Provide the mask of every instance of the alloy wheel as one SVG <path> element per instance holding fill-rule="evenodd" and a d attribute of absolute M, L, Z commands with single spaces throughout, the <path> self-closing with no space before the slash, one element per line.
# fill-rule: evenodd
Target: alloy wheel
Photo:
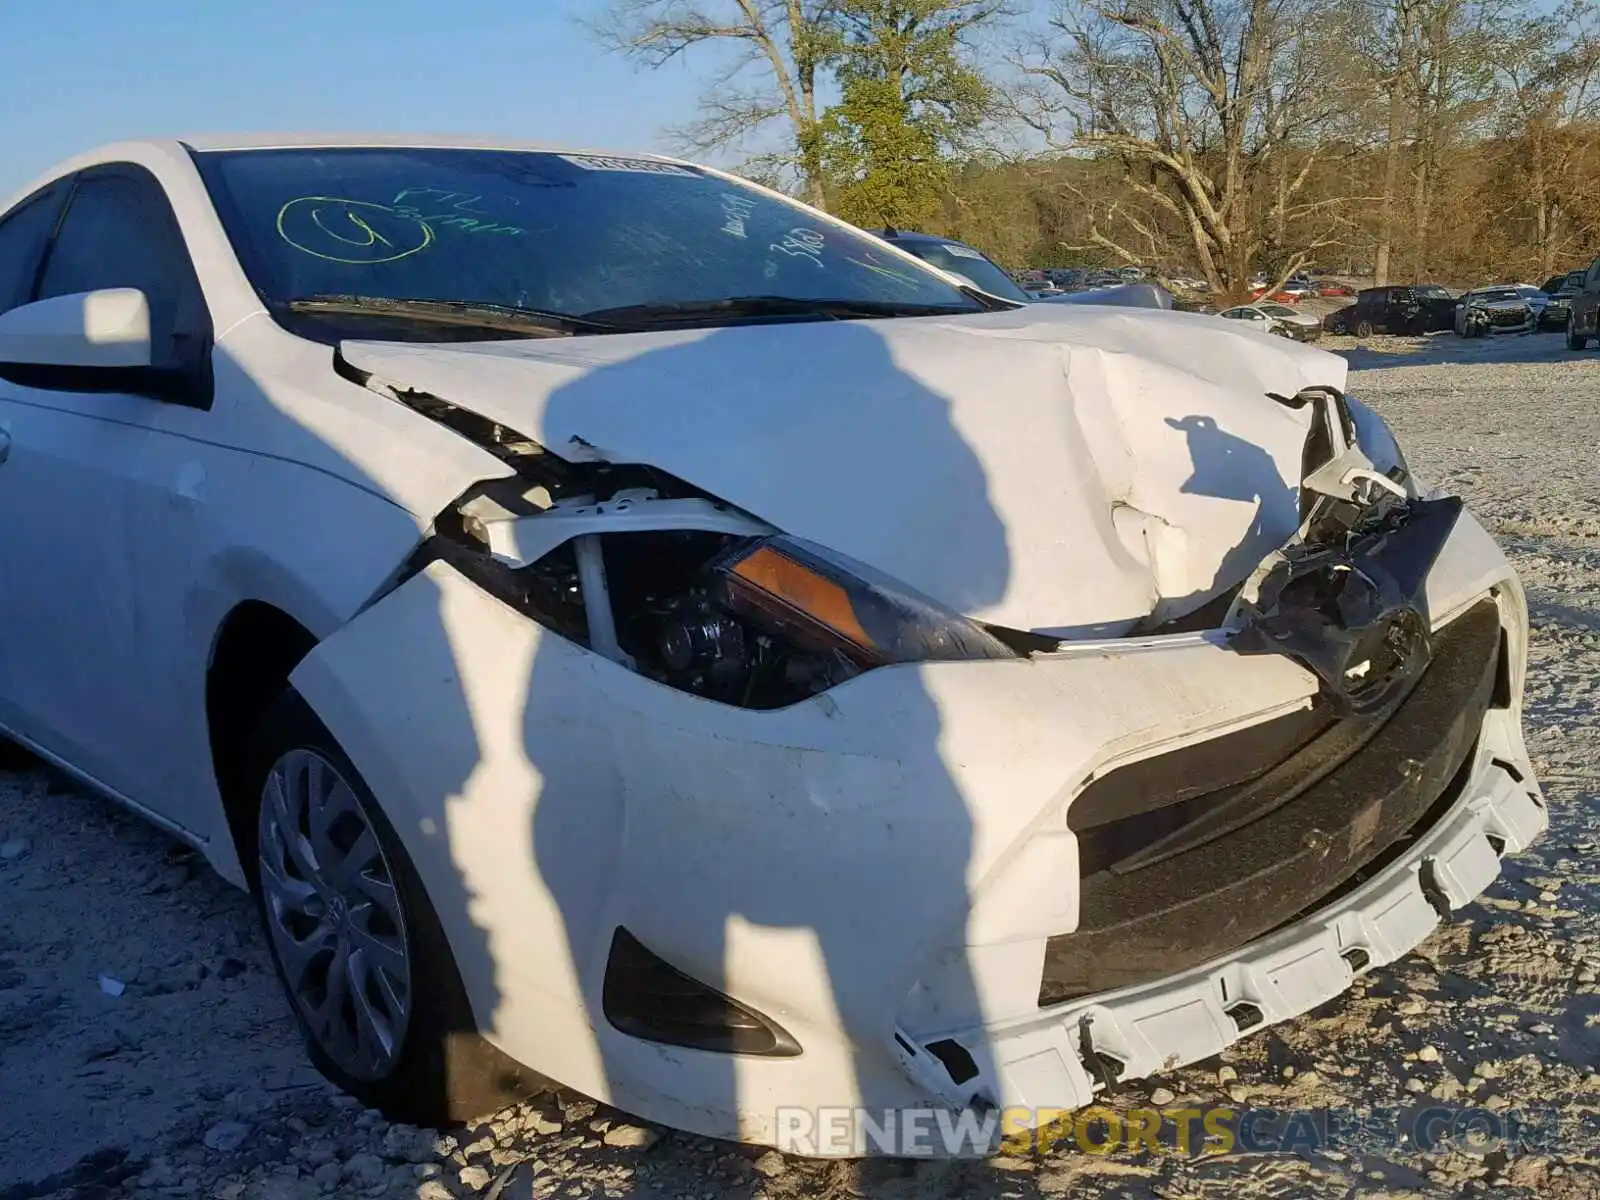
<path fill-rule="evenodd" d="M 335 766 L 319 754 L 304 748 L 287 751 L 278 759 L 264 781 L 259 822 L 259 874 L 268 931 L 293 1000 L 318 1046 L 341 1070 L 362 1081 L 377 1081 L 391 1074 L 403 1043 L 411 1010 L 411 955 L 394 875 L 377 834 L 353 790 Z"/>

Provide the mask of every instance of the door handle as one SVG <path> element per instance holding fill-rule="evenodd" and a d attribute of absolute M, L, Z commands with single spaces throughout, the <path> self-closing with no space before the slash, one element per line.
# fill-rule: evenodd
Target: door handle
<path fill-rule="evenodd" d="M 11 447 L 11 437 L 8 430 L 0 426 L 0 464 L 4 463 L 8 460 Z"/>

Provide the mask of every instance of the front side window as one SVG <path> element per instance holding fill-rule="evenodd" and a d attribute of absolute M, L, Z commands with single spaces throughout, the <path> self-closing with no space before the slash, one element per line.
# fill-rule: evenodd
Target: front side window
<path fill-rule="evenodd" d="M 152 366 L 174 369 L 192 363 L 209 333 L 209 322 L 191 261 L 165 195 L 157 181 L 137 168 L 119 168 L 83 176 L 74 187 L 58 231 L 45 260 L 38 293 L 40 299 L 113 288 L 136 288 L 145 294 L 151 314 Z"/>
<path fill-rule="evenodd" d="M 54 186 L 30 198 L 0 220 L 0 313 L 29 302 L 40 255 L 58 216 L 62 188 Z"/>
<path fill-rule="evenodd" d="M 934 273 L 889 253 L 873 240 L 799 206 L 695 168 L 650 160 L 534 152 L 420 148 L 321 148 L 197 153 L 195 159 L 242 265 L 271 312 L 294 331 L 328 341 L 330 302 L 355 300 L 369 314 L 359 336 L 415 339 L 404 313 L 375 311 L 374 300 L 434 306 L 471 306 L 592 320 L 567 332 L 641 327 L 653 323 L 720 323 L 707 309 L 738 299 L 756 316 L 800 318 L 806 305 L 857 306 L 865 316 L 981 311 L 985 306 Z M 348 311 L 333 323 L 348 331 Z"/>

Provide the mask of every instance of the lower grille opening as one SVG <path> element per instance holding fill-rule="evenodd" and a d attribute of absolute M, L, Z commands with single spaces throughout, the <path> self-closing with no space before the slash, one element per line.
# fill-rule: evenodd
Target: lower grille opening
<path fill-rule="evenodd" d="M 1226 1009 L 1227 1014 L 1241 1033 L 1260 1025 L 1264 1022 L 1264 1014 L 1258 1006 L 1247 1002 L 1241 1002 Z"/>
<path fill-rule="evenodd" d="M 1068 824 L 1079 835 L 1082 875 L 1079 929 L 1048 940 L 1039 997 L 1042 1006 L 1141 984 L 1202 964 L 1316 911 L 1396 858 L 1451 804 L 1469 777 L 1477 738 L 1499 676 L 1501 642 L 1498 609 L 1487 600 L 1439 631 L 1432 662 L 1408 695 L 1379 713 L 1341 718 L 1318 706 L 1248 730 L 1115 770 L 1090 784 L 1068 810 Z"/>

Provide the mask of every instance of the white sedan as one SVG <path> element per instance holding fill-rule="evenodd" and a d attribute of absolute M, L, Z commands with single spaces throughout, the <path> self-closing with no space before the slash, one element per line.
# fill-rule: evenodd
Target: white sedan
<path fill-rule="evenodd" d="M 5 207 L 0 233 L 0 728 L 198 848 L 225 877 L 249 889 L 311 1054 L 330 1079 L 394 1116 L 428 1123 L 482 1114 L 507 1094 L 553 1080 L 669 1126 L 817 1154 L 877 1151 L 885 1113 L 960 1114 L 973 1134 L 1089 1103 L 1108 1085 L 1213 1055 L 1248 1031 L 1306 1012 L 1407 951 L 1482 890 L 1547 821 L 1520 729 L 1527 625 L 1522 589 L 1492 539 L 1453 496 L 1421 494 L 1384 422 L 1343 392 L 1343 360 L 1184 313 L 1091 306 L 1005 304 L 825 215 L 711 169 L 659 158 L 449 139 L 205 138 L 114 145 L 62 164 Z M 864 1121 L 808 1125 L 829 1106 L 850 1106 Z"/>

